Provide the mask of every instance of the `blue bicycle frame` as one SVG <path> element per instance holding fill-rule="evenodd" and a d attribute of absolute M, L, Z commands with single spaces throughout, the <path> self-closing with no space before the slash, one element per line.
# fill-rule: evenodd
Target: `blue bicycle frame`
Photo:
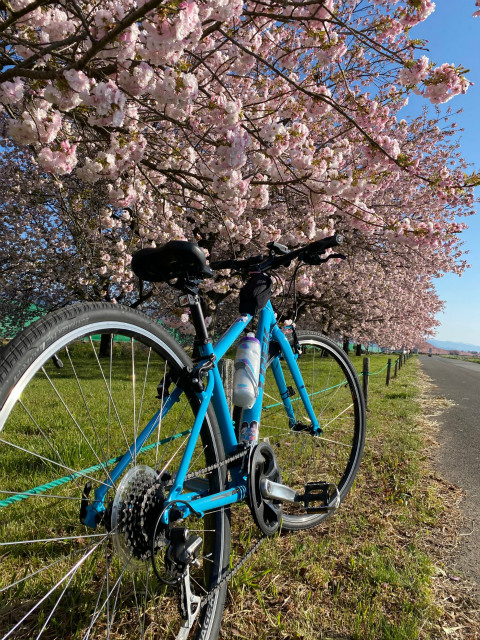
<path fill-rule="evenodd" d="M 214 494 L 204 494 L 196 491 L 184 492 L 184 483 L 208 408 L 211 401 L 218 422 L 226 456 L 237 451 L 239 444 L 217 364 L 241 334 L 253 317 L 247 314 L 239 317 L 214 346 L 211 342 L 200 347 L 200 361 L 196 367 L 197 371 L 215 355 L 213 367 L 208 372 L 205 390 L 196 393 L 200 403 L 177 473 L 165 502 L 163 521 L 168 522 L 168 505 L 174 505 L 184 518 L 193 513 L 202 517 L 206 512 L 245 500 L 247 476 L 239 469 L 231 469 L 232 479 L 224 491 Z M 244 409 L 242 422 L 261 424 L 263 395 L 270 342 L 275 342 L 279 347 L 270 364 L 291 428 L 297 423 L 280 362 L 281 357 L 285 360 L 311 423 L 312 430 L 320 435 L 321 431 L 296 361 L 298 355 L 294 353 L 286 336 L 277 324 L 272 305 L 270 300 L 260 312 L 256 336 L 261 345 L 261 361 L 259 379 L 259 393 L 252 409 Z M 104 503 L 106 495 L 130 464 L 137 453 L 184 435 L 189 432 L 182 432 L 158 443 L 145 445 L 155 431 L 158 424 L 180 398 L 183 391 L 178 385 L 166 399 L 161 410 L 157 412 L 139 435 L 128 451 L 123 455 L 109 475 L 95 491 L 95 500 L 88 506 L 85 521 L 86 525 L 95 528 L 101 514 L 105 509 Z"/>

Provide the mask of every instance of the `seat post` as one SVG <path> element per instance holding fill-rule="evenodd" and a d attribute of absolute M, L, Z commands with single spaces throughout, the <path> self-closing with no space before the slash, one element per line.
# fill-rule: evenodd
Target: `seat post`
<path fill-rule="evenodd" d="M 201 347 L 211 342 L 208 333 L 202 308 L 201 299 L 198 294 L 193 296 L 189 296 L 189 306 L 191 313 L 191 317 L 192 323 L 195 329 L 196 339 L 196 344 Z"/>
<path fill-rule="evenodd" d="M 188 306 L 191 313 L 191 321 L 195 330 L 194 358 L 197 355 L 203 355 L 205 346 L 211 343 L 208 333 L 202 308 L 202 302 L 198 292 L 198 282 L 185 280 L 181 284 L 181 288 L 186 294 L 180 297 L 180 302 L 182 306 Z"/>

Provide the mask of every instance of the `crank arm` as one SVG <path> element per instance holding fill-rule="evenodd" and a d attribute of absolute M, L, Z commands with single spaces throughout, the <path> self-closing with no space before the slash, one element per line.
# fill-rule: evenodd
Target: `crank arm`
<path fill-rule="evenodd" d="M 301 494 L 287 486 L 264 478 L 260 484 L 260 490 L 263 497 L 266 498 L 290 503 L 305 508 L 309 513 L 334 511 L 340 505 L 340 497 L 338 489 L 335 485 L 323 482 L 315 483 L 308 483 L 305 487 L 305 492 Z M 311 506 L 311 503 L 321 502 L 321 506 Z"/>
<path fill-rule="evenodd" d="M 278 500 L 282 502 L 287 502 L 300 505 L 301 499 L 299 494 L 288 486 L 263 478 L 260 484 L 260 490 L 263 497 L 269 499 Z"/>

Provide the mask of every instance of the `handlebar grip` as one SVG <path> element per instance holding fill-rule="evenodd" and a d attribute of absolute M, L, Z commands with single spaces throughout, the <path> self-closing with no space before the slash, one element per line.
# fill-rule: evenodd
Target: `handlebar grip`
<path fill-rule="evenodd" d="M 247 269 L 252 266 L 257 265 L 262 261 L 263 257 L 261 256 L 254 256 L 241 260 L 232 259 L 228 260 L 211 262 L 209 266 L 212 270 L 227 269 Z"/>
<path fill-rule="evenodd" d="M 324 248 L 332 248 L 336 246 L 338 246 L 343 243 L 344 237 L 340 234 L 336 234 L 336 235 L 325 238 L 324 241 L 326 243 L 326 247 Z"/>
<path fill-rule="evenodd" d="M 329 237 L 327 237 L 312 243 L 306 247 L 307 252 L 311 253 L 319 251 L 322 252 L 342 244 L 343 240 L 343 235 L 337 234 Z"/>
<path fill-rule="evenodd" d="M 227 269 L 231 268 L 234 261 L 230 260 L 224 260 L 222 261 L 215 261 L 210 263 L 210 267 L 214 270 Z"/>
<path fill-rule="evenodd" d="M 343 242 L 343 236 L 337 233 L 336 235 L 324 238 L 313 242 L 306 246 L 300 253 L 304 256 L 311 256 L 319 254 L 323 254 L 328 249 L 335 247 L 339 245 Z"/>

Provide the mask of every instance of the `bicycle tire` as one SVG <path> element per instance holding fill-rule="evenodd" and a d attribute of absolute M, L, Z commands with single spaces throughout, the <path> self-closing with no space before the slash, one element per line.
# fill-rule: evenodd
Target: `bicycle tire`
<path fill-rule="evenodd" d="M 331 340 L 317 332 L 297 331 L 301 351 L 297 362 L 322 431 L 322 435 L 314 436 L 309 430 L 295 431 L 290 428 L 290 423 L 271 371 L 272 356 L 267 363 L 260 429 L 260 438 L 267 438 L 275 452 L 280 468 L 283 483 L 296 490 L 299 494 L 303 493 L 306 483 L 323 481 L 334 484 L 338 487 L 340 503 L 345 499 L 356 477 L 360 464 L 364 445 L 366 425 L 364 399 L 358 378 L 352 364 L 344 352 Z M 296 506 L 283 502 L 282 530 L 295 531 L 315 527 L 328 518 L 331 512 L 307 513 Z M 297 421 L 308 427 L 309 421 L 290 373 L 284 361 L 280 358 L 285 380 L 292 393 L 291 400 Z M 237 406 L 234 410 L 235 424 L 241 424 L 241 410 Z M 288 340 L 293 345 L 293 334 Z"/>
<path fill-rule="evenodd" d="M 105 638 L 118 626 L 130 637 L 175 637 L 181 624 L 177 603 L 178 594 L 156 580 L 146 550 L 138 551 L 142 534 L 139 519 L 128 521 L 127 507 L 120 503 L 127 523 L 115 530 L 100 524 L 97 530 L 88 529 L 79 521 L 81 491 L 89 478 L 95 487 L 103 482 L 133 437 L 144 426 L 143 416 L 151 416 L 160 405 L 157 386 L 166 371 L 193 364 L 185 352 L 165 330 L 139 311 L 106 303 L 81 303 L 56 311 L 38 320 L 2 349 L 0 356 L 0 553 L 3 562 L 0 578 L 0 638 L 30 638 L 41 632 L 42 638 L 66 637 Z M 126 477 L 129 494 L 124 503 L 141 504 L 153 472 L 144 473 L 143 468 L 172 473 L 186 439 L 199 403 L 194 393 L 187 388 L 175 405 L 156 425 L 154 443 L 134 452 L 134 459 L 106 497 L 118 496 L 120 482 Z M 203 540 L 201 567 L 194 574 L 200 596 L 216 585 L 228 568 L 230 548 L 229 510 L 222 509 L 194 523 Z M 209 407 L 193 459 L 193 472 L 224 460 L 223 447 L 213 409 Z M 215 640 L 219 633 L 227 586 L 222 584 L 200 615 L 191 633 L 198 640 Z M 219 467 L 204 476 L 204 486 L 213 493 L 224 489 L 225 472 Z M 99 355 L 103 335 L 108 335 L 106 356 Z M 163 559 L 160 551 L 155 558 L 160 565 Z"/>

